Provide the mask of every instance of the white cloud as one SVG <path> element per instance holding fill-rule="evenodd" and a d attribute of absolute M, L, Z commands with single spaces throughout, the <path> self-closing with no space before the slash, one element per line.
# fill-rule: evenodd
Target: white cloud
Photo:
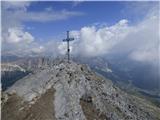
<path fill-rule="evenodd" d="M 127 57 L 133 60 L 139 61 L 142 62 L 147 62 L 154 63 L 154 62 L 159 60 L 158 55 L 159 57 L 159 53 L 158 49 L 160 45 L 159 32 L 160 34 L 159 28 L 158 28 L 160 24 L 159 21 L 159 15 L 155 14 L 150 14 L 149 12 L 150 15 L 144 18 L 144 20 L 135 25 L 130 25 L 128 24 L 128 20 L 124 19 L 121 20 L 117 23 L 111 26 L 105 26 L 98 28 L 94 26 L 87 26 L 82 28 L 78 31 L 73 31 L 71 32 L 71 36 L 73 36 L 77 39 L 71 43 L 71 45 L 73 49 L 72 54 L 87 56 L 89 57 L 98 56 L 115 55 L 122 55 L 127 58 Z"/>
<path fill-rule="evenodd" d="M 135 33 L 133 33 L 137 36 L 130 36 L 133 41 L 133 38 L 135 38 L 135 41 L 138 43 L 132 44 L 135 47 L 132 47 L 133 49 L 130 55 L 128 56 L 134 60 L 140 61 L 151 62 L 155 62 L 159 59 L 158 57 L 160 53 L 159 53 L 158 49 L 160 45 L 159 32 L 159 25 L 160 25 L 158 16 L 153 16 L 144 21 L 136 27 L 135 28 Z"/>
<path fill-rule="evenodd" d="M 27 31 L 32 27 L 28 25 L 26 29 L 24 25 L 24 22 L 47 22 L 60 20 L 64 20 L 74 16 L 79 16 L 84 14 L 80 12 L 63 10 L 55 11 L 53 9 L 49 8 L 42 11 L 34 12 L 36 11 L 28 11 L 28 6 L 29 8 L 32 3 L 33 2 L 23 1 L 3 1 L 2 4 L 2 52 L 9 52 L 16 54 L 20 54 L 25 55 L 33 53 L 45 53 L 46 51 L 45 47 L 46 47 L 50 46 L 46 44 L 46 42 L 44 46 L 41 46 L 37 39 L 37 42 L 30 32 Z M 55 49 L 52 51 L 47 50 L 49 51 L 47 52 L 53 55 L 53 51 L 59 50 L 58 49 L 58 43 L 55 44 L 55 41 L 54 43 Z M 53 45 L 51 48 L 53 49 Z"/>
<path fill-rule="evenodd" d="M 71 32 L 72 36 L 76 36 L 75 37 L 80 40 L 75 40 L 72 45 L 73 45 L 74 53 L 78 54 L 82 54 L 86 56 L 98 56 L 103 55 L 107 53 L 111 50 L 111 48 L 117 44 L 122 40 L 123 40 L 126 35 L 127 35 L 130 28 L 128 27 L 127 20 L 123 19 L 124 20 L 121 20 L 116 24 L 112 26 L 108 27 L 103 27 L 98 29 L 94 26 L 88 27 L 84 27 L 79 31 L 75 31 Z"/>
<path fill-rule="evenodd" d="M 75 7 L 79 5 L 83 2 L 85 1 L 79 0 L 73 0 L 73 5 L 71 6 Z"/>
<path fill-rule="evenodd" d="M 135 21 L 139 22 L 144 18 L 142 17 L 153 13 L 153 11 L 158 13 L 159 11 L 158 12 L 159 6 L 159 1 L 134 1 L 132 2 L 127 2 L 123 3 L 125 4 L 123 9 L 121 10 L 122 16 L 126 17 L 130 17 L 129 18 L 134 16 Z"/>
<path fill-rule="evenodd" d="M 149 10 L 149 12 L 143 20 L 137 24 L 133 25 L 129 25 L 127 19 L 123 19 L 113 25 L 109 26 L 103 24 L 103 25 L 84 26 L 79 30 L 75 30 L 71 31 L 71 37 L 75 37 L 75 40 L 71 42 L 71 50 L 72 54 L 87 56 L 91 57 L 96 56 L 105 56 L 110 54 L 113 55 L 117 55 L 121 54 L 133 60 L 144 62 L 152 62 L 159 59 L 158 56 L 159 53 L 158 48 L 160 44 L 159 28 L 159 14 L 157 14 L 158 9 L 156 8 L 157 6 Z M 34 37 L 28 32 L 23 30 L 22 22 L 27 21 L 31 21 L 42 22 L 60 20 L 66 19 L 73 16 L 81 15 L 82 13 L 71 11 L 54 11 L 53 9 L 49 8 L 42 12 L 27 12 L 28 3 L 13 6 L 18 6 L 15 11 L 2 11 L 3 17 L 2 16 L 3 37 L 10 45 L 5 45 L 14 52 L 22 52 L 28 54 L 32 52 L 47 55 L 47 54 L 55 56 L 61 54 L 66 54 L 66 43 L 58 42 L 54 40 L 49 41 L 48 43 L 44 43 L 43 46 L 38 43 L 34 42 Z M 12 43 L 20 43 L 22 44 L 17 44 L 13 47 Z M 11 20 L 9 19 L 13 20 L 9 22 L 5 22 Z M 28 43 L 32 43 L 29 46 Z M 15 7 L 10 7 L 13 8 Z"/>
<path fill-rule="evenodd" d="M 8 31 L 8 33 L 5 38 L 6 41 L 4 42 L 11 43 L 17 43 L 15 44 L 23 42 L 28 43 L 32 43 L 30 42 L 34 41 L 34 37 L 29 33 L 28 32 L 24 32 L 22 29 L 18 28 L 9 28 Z"/>
<path fill-rule="evenodd" d="M 60 52 L 60 54 L 65 55 L 67 49 L 67 45 L 64 43 L 58 45 L 58 49 Z"/>
<path fill-rule="evenodd" d="M 44 9 L 49 12 L 54 10 L 53 9 L 51 6 Z"/>
<path fill-rule="evenodd" d="M 2 7 L 7 10 L 8 9 L 13 9 L 11 10 L 15 9 L 18 10 L 16 9 L 21 9 L 26 10 L 26 8 L 30 5 L 30 1 L 3 1 L 2 3 Z"/>
<path fill-rule="evenodd" d="M 32 21 L 39 22 L 46 22 L 51 21 L 64 20 L 74 16 L 79 16 L 84 15 L 84 13 L 75 11 L 68 11 L 64 9 L 64 10 L 55 11 L 55 9 L 54 11 L 51 7 L 44 9 L 46 10 L 40 11 L 28 11 L 28 7 L 30 6 L 31 2 L 22 2 L 18 1 L 20 2 L 2 2 L 2 22 L 6 22 L 6 20 L 10 20 L 11 19 L 15 22 L 21 22 L 19 23 L 24 22 Z"/>
<path fill-rule="evenodd" d="M 36 53 L 40 53 L 44 52 L 45 48 L 44 47 L 40 45 L 39 47 L 33 48 L 32 47 L 32 52 Z"/>
<path fill-rule="evenodd" d="M 53 21 L 60 20 L 64 20 L 70 17 L 75 16 L 79 16 L 84 14 L 80 12 L 70 11 L 65 10 L 59 11 L 52 11 L 54 10 L 50 11 L 38 12 L 33 12 L 23 13 L 25 14 L 20 13 L 21 15 L 20 19 L 23 21 L 29 21 L 44 22 Z M 15 15 L 17 14 L 16 12 Z"/>

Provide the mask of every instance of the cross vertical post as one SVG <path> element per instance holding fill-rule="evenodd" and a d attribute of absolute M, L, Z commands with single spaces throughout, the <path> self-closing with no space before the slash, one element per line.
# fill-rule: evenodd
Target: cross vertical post
<path fill-rule="evenodd" d="M 67 31 L 67 38 L 62 40 L 64 41 L 62 42 L 67 42 L 67 50 L 68 62 L 69 63 L 70 58 L 70 54 L 69 41 L 73 41 L 74 39 L 75 38 L 70 38 L 69 35 L 69 31 Z"/>
<path fill-rule="evenodd" d="M 67 40 L 68 38 L 67 43 L 68 55 L 68 63 L 70 59 L 69 51 L 70 53 L 69 42 L 69 31 L 67 31 Z"/>

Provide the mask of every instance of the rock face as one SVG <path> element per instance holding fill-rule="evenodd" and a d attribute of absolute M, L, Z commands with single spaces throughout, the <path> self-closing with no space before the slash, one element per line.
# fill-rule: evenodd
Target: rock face
<path fill-rule="evenodd" d="M 5 120 L 160 120 L 160 117 L 158 113 L 160 113 L 160 108 L 153 105 L 148 101 L 126 93 L 122 91 L 117 87 L 113 85 L 111 81 L 104 78 L 91 71 L 90 68 L 84 65 L 77 64 L 73 62 L 69 63 L 65 61 L 56 61 L 51 65 L 45 64 L 38 68 L 39 69 L 18 81 L 3 93 L 2 98 L 2 119 Z"/>
<path fill-rule="evenodd" d="M 2 90 L 8 89 L 6 88 L 10 86 L 13 84 L 19 79 L 20 79 L 28 74 L 29 72 L 24 69 L 20 66 L 16 64 L 6 63 L 2 63 L 1 66 L 1 76 Z"/>

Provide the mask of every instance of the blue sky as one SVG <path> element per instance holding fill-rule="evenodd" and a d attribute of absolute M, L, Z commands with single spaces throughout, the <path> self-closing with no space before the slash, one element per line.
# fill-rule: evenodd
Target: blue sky
<path fill-rule="evenodd" d="M 60 10 L 65 10 L 82 12 L 83 14 L 83 15 L 72 17 L 68 19 L 64 20 L 50 22 L 44 23 L 38 23 L 32 22 L 24 23 L 28 26 L 31 26 L 39 31 L 34 32 L 34 28 L 31 32 L 32 32 L 39 38 L 41 38 L 48 39 L 52 37 L 57 37 L 55 36 L 60 35 L 67 30 L 75 30 L 79 29 L 84 26 L 91 25 L 95 23 L 103 23 L 112 24 L 118 21 L 123 16 L 119 15 L 122 13 L 120 13 L 123 8 L 123 4 L 121 3 L 116 4 L 113 2 L 84 2 L 80 3 L 76 6 L 75 7 L 73 2 L 36 2 L 28 9 L 31 11 L 41 11 L 49 7 L 50 8 L 57 11 Z M 38 33 L 43 33 L 41 34 Z"/>
<path fill-rule="evenodd" d="M 67 30 L 77 30 L 84 26 L 89 26 L 98 23 L 104 23 L 108 25 L 112 25 L 122 19 L 127 19 L 129 20 L 129 24 L 133 24 L 137 22 L 138 20 L 143 19 L 143 18 L 145 14 L 140 14 L 143 12 L 137 13 L 136 17 L 132 14 L 135 14 L 130 11 L 135 8 L 127 8 L 129 4 L 134 4 L 134 2 L 107 2 L 82 2 L 76 5 L 73 5 L 76 3 L 72 2 L 56 2 L 51 1 L 47 2 L 32 2 L 30 6 L 27 9 L 28 12 L 32 11 L 37 12 L 45 11 L 47 9 L 51 9 L 55 11 L 59 11 L 63 10 L 80 12 L 83 14 L 82 15 L 70 17 L 70 18 L 63 20 L 52 21 L 46 22 L 35 22 L 31 21 L 27 22 L 24 22 L 24 26 L 33 28 L 28 30 L 30 32 L 34 35 L 36 39 L 47 40 L 54 38 L 61 38 L 61 35 Z M 138 6 L 140 7 L 145 5 L 143 4 L 142 4 Z"/>
<path fill-rule="evenodd" d="M 121 55 L 137 61 L 143 61 L 152 62 L 159 59 L 158 58 L 159 34 L 159 6 L 158 2 L 119 2 L 115 1 L 107 2 L 72 2 L 74 1 L 66 2 L 63 1 L 59 2 L 51 1 L 47 2 L 43 1 L 25 1 L 19 2 L 7 1 L 3 1 L 1 11 L 2 9 L 2 54 L 30 55 L 32 54 L 51 55 L 65 54 L 66 50 L 66 44 L 62 43 L 62 39 L 66 36 L 66 31 L 69 30 L 71 31 L 71 35 L 77 39 L 71 43 L 71 52 L 72 54 L 88 56 L 105 56 L 110 54 L 113 55 Z"/>

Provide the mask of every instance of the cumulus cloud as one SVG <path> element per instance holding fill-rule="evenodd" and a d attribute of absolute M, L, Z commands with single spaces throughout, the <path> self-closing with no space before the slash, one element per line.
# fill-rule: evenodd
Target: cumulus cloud
<path fill-rule="evenodd" d="M 159 33 L 159 15 L 157 5 L 156 7 L 151 8 L 144 19 L 135 24 L 129 24 L 130 21 L 126 19 L 122 19 L 118 21 L 118 22 L 114 24 L 109 26 L 106 24 L 101 25 L 101 24 L 89 26 L 85 26 L 78 30 L 73 30 L 70 32 L 70 36 L 75 38 L 75 40 L 71 42 L 71 53 L 75 55 L 79 55 L 91 57 L 100 56 L 105 56 L 110 55 L 115 56 L 122 55 L 127 58 L 137 61 L 144 62 L 153 62 L 159 60 L 158 56 L 160 52 L 158 49 L 160 44 Z M 22 4 L 8 5 L 7 10 L 2 11 L 2 23 L 2 36 L 5 42 L 2 47 L 7 43 L 8 43 L 5 48 L 9 48 L 14 52 L 22 52 L 28 54 L 32 52 L 45 55 L 57 56 L 57 55 L 66 53 L 66 43 L 60 42 L 56 42 L 56 40 L 50 40 L 49 42 L 41 44 L 36 42 L 32 34 L 28 32 L 23 29 L 22 22 L 31 21 L 42 22 L 46 22 L 50 21 L 67 19 L 67 18 L 78 15 L 81 15 L 81 13 L 72 11 L 65 11 L 67 10 L 59 11 L 54 11 L 53 9 L 49 8 L 42 12 L 27 12 L 27 8 L 31 3 L 24 3 Z M 15 9 L 15 5 L 17 9 L 13 11 L 9 11 L 9 8 Z M 12 18 L 12 21 L 8 23 L 4 22 Z M 15 49 L 13 47 L 13 43 L 17 43 L 14 45 Z M 8 14 L 3 14 L 6 13 Z"/>
<path fill-rule="evenodd" d="M 6 34 L 4 39 L 7 40 L 4 42 L 11 43 L 20 43 L 21 42 L 30 43 L 35 40 L 34 39 L 34 38 L 30 33 L 26 32 L 19 28 L 9 28 L 7 34 Z"/>
<path fill-rule="evenodd" d="M 83 27 L 79 32 L 79 39 L 80 37 L 79 45 L 76 47 L 79 48 L 78 51 L 80 54 L 82 53 L 87 56 L 98 56 L 103 55 L 110 51 L 113 46 L 117 44 L 122 40 L 123 40 L 126 35 L 127 34 L 128 34 L 127 22 L 128 22 L 127 20 L 123 19 L 124 20 L 120 20 L 119 22 L 112 26 L 108 27 L 103 27 L 98 29 L 94 26 L 88 27 Z"/>
<path fill-rule="evenodd" d="M 147 62 L 154 63 L 154 62 L 159 60 L 158 55 L 160 54 L 159 53 L 158 49 L 160 45 L 159 37 L 159 15 L 155 14 L 150 14 L 149 12 L 150 15 L 144 18 L 144 20 L 135 25 L 130 25 L 128 24 L 128 20 L 124 19 L 121 20 L 115 24 L 110 26 L 103 26 L 98 28 L 94 26 L 87 26 L 83 27 L 79 30 L 75 30 L 71 32 L 71 36 L 76 38 L 76 40 L 71 43 L 72 50 L 73 49 L 74 49 L 71 54 L 87 56 L 89 57 L 102 56 L 112 55 L 117 56 L 120 54 L 127 58 L 138 61 L 143 62 Z M 65 49 L 59 49 L 61 50 L 59 51 L 63 50 Z"/>
<path fill-rule="evenodd" d="M 137 36 L 129 36 L 133 38 L 130 39 L 133 40 L 134 37 L 135 39 L 136 43 L 131 45 L 135 46 L 131 48 L 133 48 L 133 49 L 130 54 L 129 57 L 133 59 L 134 60 L 141 61 L 152 62 L 156 62 L 159 58 L 158 59 L 159 53 L 158 49 L 160 45 L 159 32 L 159 20 L 158 16 L 153 16 L 148 19 L 144 21 L 140 24 L 138 25 L 136 30 L 134 34 Z"/>
<path fill-rule="evenodd" d="M 15 54 L 21 54 L 26 55 L 32 53 L 37 53 L 39 54 L 45 52 L 45 48 L 36 40 L 35 39 L 33 35 L 25 29 L 24 22 L 47 22 L 60 20 L 64 20 L 74 16 L 79 16 L 83 15 L 83 13 L 75 11 L 71 11 L 63 10 L 56 11 L 50 8 L 48 8 L 42 11 L 36 11 L 38 12 L 32 11 L 28 11 L 28 6 L 29 8 L 32 3 L 33 2 L 25 1 L 3 1 L 2 4 L 2 52 L 11 52 Z M 57 45 L 55 48 L 58 50 Z M 47 43 L 46 45 L 43 46 L 47 46 Z"/>
<path fill-rule="evenodd" d="M 71 31 L 71 37 L 74 37 L 75 39 L 76 40 L 71 43 L 71 47 L 73 47 L 74 51 L 71 52 L 74 54 L 78 54 L 91 57 L 104 55 L 111 51 L 112 48 L 116 45 L 123 40 L 124 40 L 125 36 L 129 33 L 130 27 L 128 27 L 128 22 L 126 19 L 122 19 L 117 23 L 115 25 L 102 27 L 101 28 L 97 28 L 94 26 L 87 26 L 80 29 L 82 30 L 76 31 Z"/>
<path fill-rule="evenodd" d="M 32 52 L 38 53 L 42 53 L 43 52 L 45 48 L 42 46 L 38 46 L 40 47 L 32 48 Z"/>

